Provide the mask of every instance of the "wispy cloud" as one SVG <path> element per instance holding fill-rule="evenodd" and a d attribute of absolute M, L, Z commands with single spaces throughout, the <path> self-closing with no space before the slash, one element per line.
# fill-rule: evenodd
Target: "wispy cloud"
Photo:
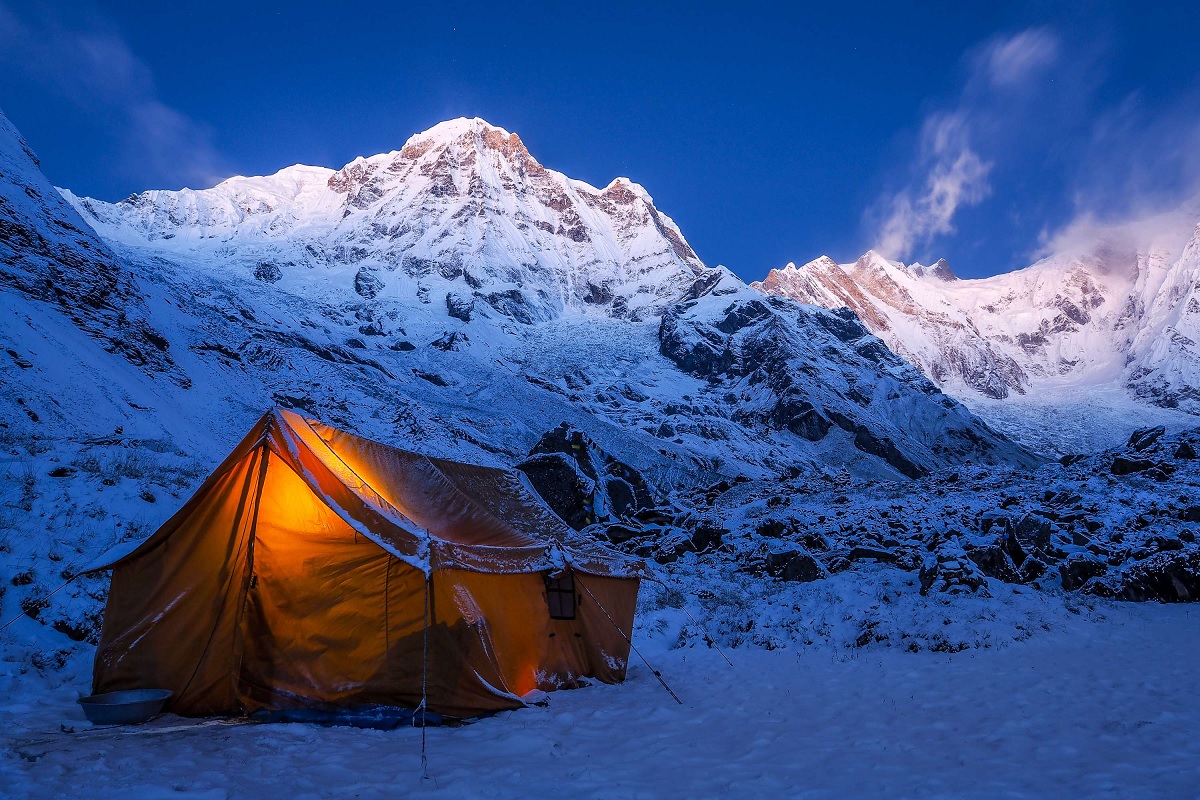
<path fill-rule="evenodd" d="M 134 53 L 122 36 L 97 14 L 68 18 L 50 6 L 15 4 L 0 0 L 0 68 L 18 72 L 31 81 L 91 113 L 104 114 L 112 119 L 111 132 L 118 140 L 122 171 L 147 182 L 149 186 L 209 186 L 230 173 L 226 161 L 214 146 L 212 130 L 161 100 L 150 68 Z"/>
<path fill-rule="evenodd" d="M 907 257 L 917 245 L 935 236 L 954 232 L 952 221 L 960 206 L 977 204 L 987 197 L 991 190 L 987 179 L 992 165 L 982 159 L 970 146 L 968 119 L 960 112 L 933 115 L 926 120 L 921 133 L 921 163 L 925 178 L 920 190 L 905 189 L 891 197 L 889 214 L 878 232 L 876 249 L 892 257 Z"/>
<path fill-rule="evenodd" d="M 1015 35 L 994 40 L 983 48 L 976 58 L 978 73 L 985 75 L 992 87 L 999 89 L 1019 86 L 1053 64 L 1058 58 L 1060 47 L 1057 36 L 1046 28 L 1035 28 L 1023 31 Z"/>
<path fill-rule="evenodd" d="M 1114 107 L 1098 114 L 1082 147 L 1077 168 L 1071 178 L 1073 215 L 1063 224 L 1042 228 L 1036 255 L 1042 256 L 1057 252 L 1078 252 L 1112 239 L 1120 239 L 1139 249 L 1152 246 L 1168 250 L 1177 249 L 1187 241 L 1200 216 L 1200 91 L 1178 98 L 1170 107 L 1147 110 L 1139 93 L 1128 95 Z"/>
<path fill-rule="evenodd" d="M 1004 108 L 1059 59 L 1060 46 L 1057 38 L 1049 29 L 1037 28 L 994 39 L 966 55 L 967 76 L 954 103 L 928 112 L 922 126 L 907 185 L 887 195 L 867 214 L 876 221 L 874 234 L 875 248 L 891 258 L 906 258 L 935 237 L 955 233 L 954 218 L 961 209 L 979 204 L 993 193 L 989 178 L 995 161 L 979 146 L 978 139 L 993 136 Z"/>

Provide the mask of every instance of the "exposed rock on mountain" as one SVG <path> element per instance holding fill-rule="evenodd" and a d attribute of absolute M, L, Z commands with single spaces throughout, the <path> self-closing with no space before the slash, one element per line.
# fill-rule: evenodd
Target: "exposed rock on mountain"
<path fill-rule="evenodd" d="M 768 303 L 725 270 L 706 270 L 675 225 L 637 184 L 618 178 L 601 191 L 541 166 L 514 135 L 477 119 L 448 121 L 410 139 L 400 151 L 356 160 L 338 171 L 296 166 L 264 178 L 235 178 L 204 191 L 145 192 L 113 205 L 65 194 L 131 261 L 161 275 L 170 263 L 177 281 L 203 281 L 249 299 L 244 283 L 253 276 L 253 301 L 220 323 L 233 350 L 247 333 L 286 346 L 297 346 L 330 361 L 368 366 L 385 378 L 410 373 L 437 387 L 455 387 L 446 367 L 483 384 L 503 385 L 511 376 L 491 377 L 501 362 L 516 363 L 528 382 L 510 398 L 526 409 L 521 397 L 557 394 L 594 417 L 610 421 L 663 457 L 715 471 L 768 470 L 848 459 L 860 473 L 915 476 L 966 459 L 1029 462 L 1028 454 L 990 431 L 901 362 L 854 320 L 776 300 Z M 494 410 L 459 401 L 456 416 L 493 433 L 466 439 L 518 456 L 529 446 L 495 440 Z M 418 365 L 383 339 L 398 334 L 453 357 L 444 366 Z M 393 383 L 378 391 L 429 393 L 421 384 L 403 388 Z M 297 319 L 302 329 L 281 336 L 279 327 Z M 638 366 L 614 370 L 607 385 L 602 378 L 614 363 Z M 565 355 L 578 366 L 561 373 Z M 299 397 L 290 387 L 271 396 Z M 336 332 L 352 316 L 353 329 Z"/>
<path fill-rule="evenodd" d="M 266 261 L 282 268 L 284 289 L 301 289 L 323 271 L 358 270 L 353 288 L 368 300 L 385 291 L 396 297 L 427 296 L 453 282 L 469 292 L 504 297 L 496 310 L 523 323 L 556 315 L 564 309 L 593 309 L 616 316 L 640 317 L 682 292 L 703 266 L 673 221 L 657 210 L 645 189 L 620 177 L 601 190 L 541 166 L 517 136 L 478 119 L 457 119 L 411 137 L 400 150 L 354 161 L 339 170 L 294 165 L 268 177 L 232 178 L 209 190 L 147 191 L 115 204 L 67 195 L 102 235 L 126 243 L 151 246 L 164 253 L 219 262 L 235 273 Z"/>
<path fill-rule="evenodd" d="M 238 178 L 205 191 L 147 192 L 115 205 L 67 196 L 87 217 L 86 223 L 48 185 L 10 127 L 4 129 L 0 355 L 0 526 L 7 558 L 29 566 L 22 585 L 9 590 L 3 609 L 28 608 L 42 622 L 89 637 L 105 591 L 102 579 L 82 578 L 51 597 L 66 576 L 113 544 L 143 537 L 169 516 L 266 407 L 277 404 L 408 449 L 491 464 L 555 458 L 578 477 L 580 506 L 604 504 L 610 540 L 634 540 L 666 559 L 718 549 L 728 529 L 717 520 L 683 530 L 673 507 L 645 507 L 646 485 L 672 496 L 693 487 L 791 475 L 899 479 L 966 462 L 1031 464 L 1030 455 L 994 433 L 891 353 L 851 317 L 757 294 L 723 270 L 707 270 L 642 189 L 620 179 L 601 191 L 541 168 L 515 137 L 477 121 L 455 121 L 414 137 L 397 153 L 356 161 L 339 171 L 297 166 L 266 179 Z M 573 447 L 577 433 L 589 457 L 582 460 Z M 562 421 L 563 435 L 545 433 Z"/>
<path fill-rule="evenodd" d="M 516 466 L 525 473 L 541 497 L 569 524 L 578 530 L 597 523 L 615 520 L 655 507 L 657 503 L 654 490 L 638 470 L 621 462 L 598 446 L 587 434 L 564 423 L 541 437 L 526 460 Z"/>
<path fill-rule="evenodd" d="M 1018 447 L 998 437 L 960 405 L 940 393 L 925 377 L 889 350 L 851 314 L 798 305 L 773 297 L 765 298 L 748 289 L 728 272 L 721 272 L 719 281 L 699 281 L 684 301 L 669 307 L 663 315 L 659 335 L 661 352 L 683 370 L 709 382 L 708 393 L 722 398 L 742 424 L 789 431 L 813 443 L 823 440 L 835 427 L 841 429 L 857 450 L 881 458 L 906 477 L 919 477 L 944 464 L 945 457 L 1032 464 L 1036 462 Z"/>

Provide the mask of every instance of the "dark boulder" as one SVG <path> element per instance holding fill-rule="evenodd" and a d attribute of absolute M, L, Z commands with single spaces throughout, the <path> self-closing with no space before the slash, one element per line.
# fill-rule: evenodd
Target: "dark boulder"
<path fill-rule="evenodd" d="M 724 537 L 730 533 L 728 529 L 711 520 L 702 520 L 696 527 L 691 539 L 693 545 L 696 551 L 702 553 L 714 550 L 722 544 Z"/>
<path fill-rule="evenodd" d="M 874 560 L 886 563 L 897 563 L 899 559 L 898 554 L 889 550 L 865 546 L 854 546 L 848 555 L 848 558 L 853 561 L 866 560 Z"/>
<path fill-rule="evenodd" d="M 1016 551 L 1040 550 L 1044 552 L 1049 550 L 1051 543 L 1052 526 L 1049 520 L 1035 515 L 1026 515 L 1016 525 L 1013 532 L 1012 543 L 1006 547 L 1017 566 L 1020 566 L 1023 556 L 1017 557 Z"/>
<path fill-rule="evenodd" d="M 1150 547 L 1157 551 L 1174 551 L 1184 549 L 1184 543 L 1178 538 L 1174 536 L 1153 536 L 1146 542 Z"/>
<path fill-rule="evenodd" d="M 604 527 L 604 534 L 610 543 L 617 545 L 621 545 L 646 535 L 647 531 L 641 526 L 622 523 L 611 523 Z"/>
<path fill-rule="evenodd" d="M 580 472 L 573 460 L 563 453 L 542 453 L 533 455 L 517 465 L 517 469 L 526 474 L 537 492 L 550 508 L 572 527 L 579 530 L 597 521 L 594 512 L 594 501 L 595 483 Z"/>
<path fill-rule="evenodd" d="M 1113 458 L 1111 469 L 1112 474 L 1120 476 L 1131 474 L 1148 470 L 1156 466 L 1155 462 L 1147 459 L 1133 458 L 1118 455 Z"/>
<path fill-rule="evenodd" d="M 1134 432 L 1130 437 L 1127 443 L 1127 446 L 1140 452 L 1145 450 L 1152 446 L 1165 434 L 1166 430 L 1164 426 L 1157 426 L 1140 429 Z"/>
<path fill-rule="evenodd" d="M 637 501 L 633 487 L 625 479 L 618 477 L 609 477 L 602 482 L 609 500 L 609 510 L 616 516 L 622 516 L 637 510 Z"/>
<path fill-rule="evenodd" d="M 1030 583 L 1039 579 L 1045 575 L 1049 568 L 1044 562 L 1037 558 L 1033 557 L 1028 557 L 1021 566 L 1019 572 L 1020 582 L 1025 583 Z"/>
<path fill-rule="evenodd" d="M 1122 577 L 1120 590 L 1118 595 L 1121 599 L 1138 601 L 1187 602 L 1200 599 L 1200 549 L 1161 552 L 1127 567 Z"/>
<path fill-rule="evenodd" d="M 1178 459 L 1193 459 L 1197 458 L 1197 452 L 1194 446 L 1188 441 L 1181 441 L 1174 453 L 1174 457 Z"/>
<path fill-rule="evenodd" d="M 1015 525 L 1012 519 L 1005 512 L 996 510 L 982 512 L 978 517 L 977 522 L 980 533 L 986 534 L 990 532 L 1005 533 L 1012 531 Z"/>
<path fill-rule="evenodd" d="M 1008 554 L 1002 546 L 1001 545 L 970 546 L 965 548 L 967 555 L 985 576 L 1009 583 L 1018 583 L 1022 582 L 1017 568 Z"/>
<path fill-rule="evenodd" d="M 919 570 L 920 594 L 926 595 L 932 590 L 953 594 L 970 592 L 988 596 L 986 585 L 986 577 L 970 558 L 956 536 L 950 536 L 939 545 L 924 561 Z"/>
<path fill-rule="evenodd" d="M 1103 562 L 1089 555 L 1074 554 L 1058 565 L 1063 588 L 1068 591 L 1074 591 L 1080 588 L 1092 578 L 1105 574 L 1108 566 Z"/>
<path fill-rule="evenodd" d="M 620 461 L 602 449 L 585 433 L 563 423 L 542 436 L 530 452 L 530 457 L 517 468 L 526 473 L 539 493 L 543 493 L 543 482 L 547 483 L 546 491 L 560 498 L 560 505 L 550 504 L 555 511 L 577 529 L 595 522 L 633 516 L 657 507 L 653 490 L 638 470 Z M 542 460 L 544 456 L 554 458 L 548 461 Z"/>
<path fill-rule="evenodd" d="M 766 556 L 765 567 L 767 574 L 780 580 L 794 582 L 811 582 L 828 576 L 828 572 L 814 556 L 804 550 L 790 550 L 776 553 L 771 553 Z"/>
<path fill-rule="evenodd" d="M 1183 509 L 1180 513 L 1180 520 L 1187 522 L 1200 522 L 1200 505 L 1194 505 Z"/>

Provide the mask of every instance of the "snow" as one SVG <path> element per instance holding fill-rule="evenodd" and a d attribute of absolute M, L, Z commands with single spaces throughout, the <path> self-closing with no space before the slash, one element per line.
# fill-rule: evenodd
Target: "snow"
<path fill-rule="evenodd" d="M 552 693 L 546 706 L 505 713 L 463 727 L 427 729 L 428 779 L 421 778 L 419 729 L 386 732 L 292 724 L 225 724 L 165 717 L 142 727 L 92 730 L 74 704 L 87 663 L 73 660 L 74 678 L 37 693 L 23 688 L 1 711 L 0 793 L 8 797 L 90 797 L 303 798 L 331 796 L 390 797 L 409 792 L 449 797 L 520 798 L 561 794 L 608 798 L 730 796 L 992 798 L 996 797 L 1175 798 L 1194 796 L 1200 777 L 1200 742 L 1192 729 L 1200 711 L 1200 694 L 1189 690 L 1200 651 L 1200 630 L 1187 607 L 1115 604 L 1072 617 L 1061 630 L 1002 648 L 950 654 L 873 649 L 849 651 L 823 646 L 768 651 L 756 648 L 725 649 L 733 666 L 704 646 L 672 648 L 671 634 L 640 631 L 637 644 L 685 703 L 677 706 L 642 664 L 634 662 L 626 684 Z"/>
<path fill-rule="evenodd" d="M 978 396 L 965 396 L 965 403 L 972 412 L 985 419 L 991 427 L 1045 455 L 1056 457 L 1061 455 L 1091 452 L 1111 448 L 1123 443 L 1136 428 L 1161 425 L 1173 432 L 1197 427 L 1200 421 L 1196 416 L 1179 410 L 1154 406 L 1139 401 L 1118 386 L 1068 387 L 1046 387 L 1024 398 L 999 400 Z"/>
<path fill-rule="evenodd" d="M 529 288 L 525 300 L 543 317 L 569 313 L 605 313 L 618 298 L 624 314 L 658 307 L 683 291 L 704 268 L 672 220 L 654 207 L 649 193 L 626 179 L 616 179 L 602 190 L 541 166 L 514 135 L 477 118 L 450 120 L 409 138 L 402 150 L 358 158 L 338 170 L 296 165 L 266 177 L 233 178 L 205 191 L 146 191 L 114 205 L 60 191 L 103 237 L 141 253 L 189 260 L 194 268 L 246 274 L 265 262 L 279 268 L 283 286 L 318 283 L 332 273 L 373 270 L 388 292 L 413 290 L 412 282 L 429 282 L 444 298 L 446 281 L 458 275 L 500 291 Z"/>

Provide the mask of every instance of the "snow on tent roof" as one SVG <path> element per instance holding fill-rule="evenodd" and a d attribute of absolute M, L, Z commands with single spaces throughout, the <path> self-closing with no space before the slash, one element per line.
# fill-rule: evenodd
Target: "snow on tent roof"
<path fill-rule="evenodd" d="M 376 442 L 279 408 L 267 413 L 176 515 L 131 552 L 127 544 L 116 547 L 84 571 L 108 569 L 158 544 L 213 491 L 221 477 L 262 446 L 284 461 L 324 503 L 355 530 L 401 560 L 426 572 L 441 568 L 457 568 L 480 572 L 509 573 L 557 570 L 569 565 L 581 571 L 604 576 L 647 576 L 645 565 L 591 541 L 584 541 L 536 496 L 518 472 L 432 457 Z"/>

